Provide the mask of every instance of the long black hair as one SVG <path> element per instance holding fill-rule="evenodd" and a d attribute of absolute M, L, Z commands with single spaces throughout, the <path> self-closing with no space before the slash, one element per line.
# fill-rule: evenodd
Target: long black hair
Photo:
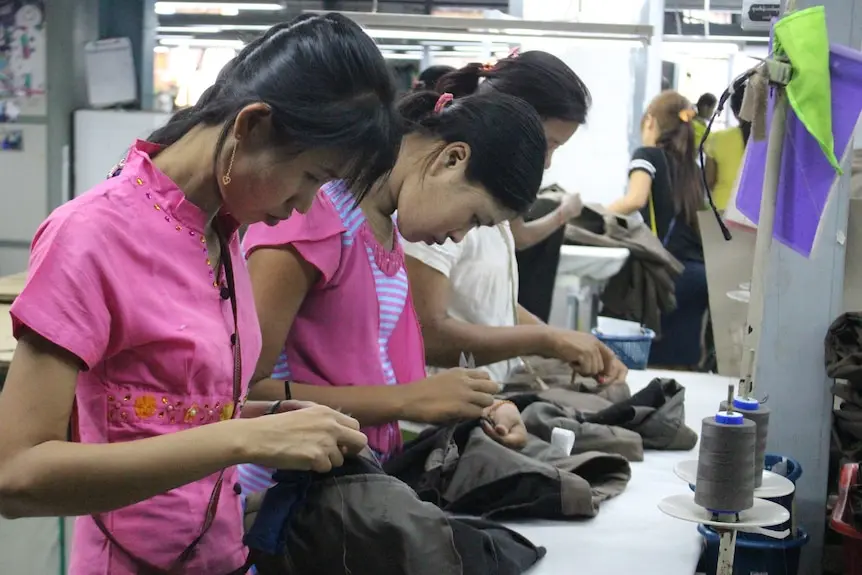
<path fill-rule="evenodd" d="M 731 109 L 736 118 L 737 118 L 742 135 L 744 144 L 746 147 L 750 137 L 751 127 L 751 123 L 747 121 L 739 119 L 739 115 L 742 107 L 745 91 L 745 84 L 741 84 L 731 95 L 730 102 Z"/>
<path fill-rule="evenodd" d="M 470 64 L 443 77 L 438 81 L 437 91 L 454 93 L 456 98 L 477 92 L 483 93 L 491 90 L 520 98 L 532 106 L 543 120 L 554 119 L 584 124 L 592 102 L 590 92 L 582 80 L 559 58 L 543 51 L 529 51 L 499 60 L 495 65 Z"/>
<path fill-rule="evenodd" d="M 437 106 L 441 94 L 431 91 L 410 93 L 399 102 L 398 109 L 406 123 L 406 131 L 435 137 L 446 143 L 463 142 L 470 147 L 471 153 L 466 172 L 467 180 L 480 184 L 505 207 L 520 214 L 527 210 L 535 200 L 542 180 L 547 143 L 540 117 L 530 105 L 522 100 L 505 94 L 479 94 L 454 100 L 450 105 L 441 108 Z"/>
<path fill-rule="evenodd" d="M 283 147 L 289 154 L 312 148 L 329 148 L 346 155 L 349 166 L 344 178 L 357 198 L 363 197 L 375 182 L 390 171 L 396 160 L 402 132 L 399 117 L 394 107 L 395 90 L 383 58 L 373 41 L 356 23 L 336 12 L 323 15 L 303 15 L 291 21 L 274 26 L 247 46 L 223 68 L 213 85 L 205 91 L 195 106 L 177 112 L 165 126 L 155 131 L 148 140 L 168 147 L 197 125 L 223 125 L 214 154 L 218 158 L 234 121 L 241 110 L 250 103 L 263 102 L 270 107 L 275 146 Z"/>
<path fill-rule="evenodd" d="M 456 70 L 454 67 L 446 65 L 434 65 L 425 69 L 419 74 L 413 87 L 414 91 L 429 90 L 434 90 L 436 85 L 440 78 L 447 74 Z"/>

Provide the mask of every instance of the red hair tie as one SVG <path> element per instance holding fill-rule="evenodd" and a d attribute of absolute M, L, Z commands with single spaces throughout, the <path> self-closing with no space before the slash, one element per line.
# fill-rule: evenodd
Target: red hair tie
<path fill-rule="evenodd" d="M 438 114 L 442 112 L 445 107 L 452 102 L 454 98 L 453 94 L 447 92 L 440 95 L 435 105 L 434 109 L 434 113 Z"/>
<path fill-rule="evenodd" d="M 508 57 L 509 59 L 513 59 L 518 57 L 520 54 L 520 46 L 516 46 L 509 52 Z"/>

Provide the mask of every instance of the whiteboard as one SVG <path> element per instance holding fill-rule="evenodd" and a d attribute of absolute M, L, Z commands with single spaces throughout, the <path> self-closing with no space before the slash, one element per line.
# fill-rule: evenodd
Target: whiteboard
<path fill-rule="evenodd" d="M 19 241 L 30 242 L 38 226 L 47 215 L 47 126 L 34 124 L 0 124 L 0 131 L 15 130 L 22 132 L 22 150 L 0 150 L 0 239 L 8 241 Z"/>
<path fill-rule="evenodd" d="M 74 189 L 74 196 L 78 196 L 105 179 L 112 166 L 125 157 L 128 149 L 137 138 L 146 138 L 154 130 L 168 122 L 170 114 L 155 112 L 121 111 L 112 110 L 79 110 L 74 113 Z"/>

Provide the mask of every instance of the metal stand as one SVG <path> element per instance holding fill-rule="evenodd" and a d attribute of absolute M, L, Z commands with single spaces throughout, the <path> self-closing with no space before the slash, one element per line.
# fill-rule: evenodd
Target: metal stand
<path fill-rule="evenodd" d="M 733 575 L 736 542 L 738 530 L 722 530 L 720 536 L 718 562 L 716 571 L 717 575 Z"/>

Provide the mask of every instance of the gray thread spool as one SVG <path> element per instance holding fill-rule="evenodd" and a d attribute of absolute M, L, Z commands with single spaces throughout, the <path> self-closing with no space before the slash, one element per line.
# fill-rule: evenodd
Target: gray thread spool
<path fill-rule="evenodd" d="M 769 408 L 754 400 L 741 400 L 738 398 L 733 401 L 733 410 L 739 412 L 747 419 L 753 421 L 756 425 L 756 429 L 757 437 L 755 447 L 755 459 L 754 463 L 755 479 L 755 488 L 761 487 L 765 462 L 765 458 L 770 414 Z M 720 405 L 720 410 L 727 411 L 727 401 L 722 401 Z M 748 409 L 744 403 L 754 406 L 756 403 L 756 409 Z"/>
<path fill-rule="evenodd" d="M 754 459 L 756 436 L 756 423 L 737 415 L 739 423 L 735 424 L 720 423 L 722 413 L 717 416 L 704 418 L 702 424 L 695 494 L 695 503 L 713 512 L 735 513 L 753 507 L 754 477 Z"/>

